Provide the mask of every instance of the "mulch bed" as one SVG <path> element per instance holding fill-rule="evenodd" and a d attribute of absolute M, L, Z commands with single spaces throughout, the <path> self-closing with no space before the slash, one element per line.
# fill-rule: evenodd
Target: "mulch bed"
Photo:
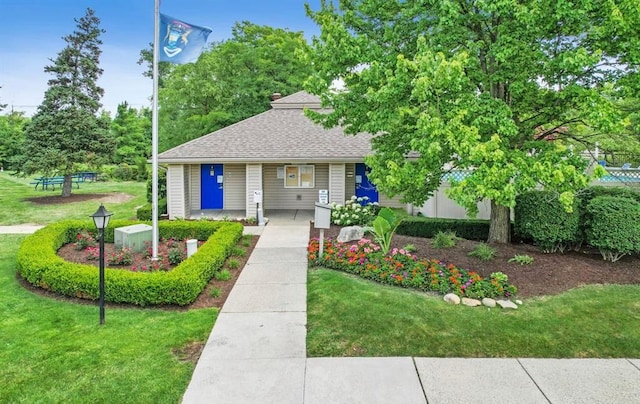
<path fill-rule="evenodd" d="M 509 282 L 518 287 L 518 297 L 526 297 L 557 294 L 576 287 L 589 284 L 640 284 L 640 256 L 627 256 L 614 263 L 604 261 L 597 251 L 589 250 L 565 252 L 564 254 L 545 254 L 536 247 L 525 243 L 500 244 L 492 245 L 496 252 L 496 257 L 490 261 L 484 261 L 467 255 L 480 243 L 475 241 L 459 240 L 454 248 L 435 249 L 431 245 L 431 239 L 404 236 L 396 234 L 392 239 L 392 247 L 401 248 L 412 243 L 416 248 L 416 255 L 421 258 L 434 259 L 453 264 L 460 268 L 477 272 L 485 277 L 494 272 L 500 271 L 508 275 Z M 511 258 L 525 254 L 531 256 L 534 260 L 532 264 L 524 265 L 506 262 Z M 336 238 L 340 230 L 338 225 L 324 231 L 325 237 Z M 312 237 L 319 237 L 319 230 L 311 226 L 310 233 Z M 373 239 L 370 235 L 364 236 Z"/>

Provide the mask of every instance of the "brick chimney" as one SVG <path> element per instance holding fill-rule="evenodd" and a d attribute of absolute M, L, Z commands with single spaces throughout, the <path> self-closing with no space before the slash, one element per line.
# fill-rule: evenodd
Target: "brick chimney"
<path fill-rule="evenodd" d="M 271 96 L 272 101 L 275 101 L 281 98 L 281 93 L 273 93 Z"/>

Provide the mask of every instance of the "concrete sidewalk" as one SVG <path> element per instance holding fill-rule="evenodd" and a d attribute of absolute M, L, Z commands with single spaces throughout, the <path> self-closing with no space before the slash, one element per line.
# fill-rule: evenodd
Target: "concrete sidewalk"
<path fill-rule="evenodd" d="M 45 226 L 42 225 L 27 224 L 20 224 L 22 225 L 0 226 L 0 234 L 30 234 Z"/>

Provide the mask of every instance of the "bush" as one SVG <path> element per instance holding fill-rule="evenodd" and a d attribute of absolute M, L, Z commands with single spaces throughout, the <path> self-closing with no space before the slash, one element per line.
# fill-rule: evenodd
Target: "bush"
<path fill-rule="evenodd" d="M 520 194 L 516 198 L 514 230 L 519 237 L 531 240 L 545 252 L 563 252 L 568 248 L 581 243 L 580 218 L 580 214 L 578 201 L 575 202 L 571 213 L 565 211 L 559 199 L 558 193 L 537 190 Z"/>
<path fill-rule="evenodd" d="M 350 199 L 346 200 L 344 205 L 333 203 L 331 205 L 331 222 L 336 225 L 345 226 L 359 225 L 362 226 L 370 224 L 373 221 L 377 214 L 377 204 L 368 202 L 368 197 L 360 197 L 352 196 Z"/>
<path fill-rule="evenodd" d="M 609 196 L 599 196 L 591 200 L 587 206 L 586 210 L 589 220 L 585 223 L 587 242 L 594 247 L 598 248 L 604 259 L 614 262 L 626 255 L 640 252 L 640 203 L 633 199 Z"/>
<path fill-rule="evenodd" d="M 433 247 L 438 249 L 445 248 L 450 248 L 454 247 L 459 239 L 454 232 L 448 231 L 446 232 L 438 232 L 433 238 L 431 243 Z"/>
<path fill-rule="evenodd" d="M 637 191 L 628 187 L 614 186 L 591 186 L 576 193 L 579 208 L 581 231 L 581 240 L 587 240 L 587 224 L 591 221 L 591 217 L 587 209 L 587 207 L 594 198 L 602 196 L 608 196 L 632 199 L 640 203 L 640 192 Z"/>
<path fill-rule="evenodd" d="M 240 223 L 204 222 L 194 222 L 186 221 L 174 222 L 164 221 L 159 223 L 160 234 L 166 238 L 184 239 L 193 238 L 206 241 L 195 254 L 168 272 L 159 271 L 147 273 L 117 270 L 118 269 L 105 268 L 105 298 L 107 302 L 136 304 L 142 306 L 168 304 L 185 305 L 192 303 L 202 291 L 215 272 L 221 268 L 231 249 L 241 237 L 243 228 Z M 67 296 L 95 300 L 99 297 L 97 268 L 93 266 L 67 262 L 57 255 L 56 251 L 62 246 L 72 241 L 79 232 L 92 229 L 94 225 L 89 221 L 65 221 L 50 225 L 26 237 L 19 249 L 17 256 L 18 274 L 32 285 Z M 114 228 L 136 224 L 136 222 L 121 220 L 113 220 L 105 231 L 105 241 L 113 242 Z"/>
<path fill-rule="evenodd" d="M 484 243 L 483 243 L 476 246 L 472 251 L 468 253 L 468 256 L 474 257 L 478 258 L 483 261 L 489 261 L 495 258 L 496 253 L 495 249 Z"/>
<path fill-rule="evenodd" d="M 427 238 L 433 238 L 438 232 L 453 232 L 459 237 L 464 239 L 481 241 L 488 239 L 489 231 L 489 221 L 476 219 L 443 219 L 420 217 L 408 217 L 403 220 L 396 230 L 396 234 Z"/>

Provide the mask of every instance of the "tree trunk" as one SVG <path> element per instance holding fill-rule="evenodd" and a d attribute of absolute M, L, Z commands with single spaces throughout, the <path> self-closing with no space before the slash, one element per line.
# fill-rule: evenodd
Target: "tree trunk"
<path fill-rule="evenodd" d="M 510 222 L 510 208 L 496 204 L 492 199 L 491 201 L 490 227 L 489 232 L 488 243 L 508 243 L 511 241 Z"/>
<path fill-rule="evenodd" d="M 62 197 L 69 197 L 71 196 L 72 186 L 72 179 L 71 174 L 65 174 L 62 189 Z"/>

